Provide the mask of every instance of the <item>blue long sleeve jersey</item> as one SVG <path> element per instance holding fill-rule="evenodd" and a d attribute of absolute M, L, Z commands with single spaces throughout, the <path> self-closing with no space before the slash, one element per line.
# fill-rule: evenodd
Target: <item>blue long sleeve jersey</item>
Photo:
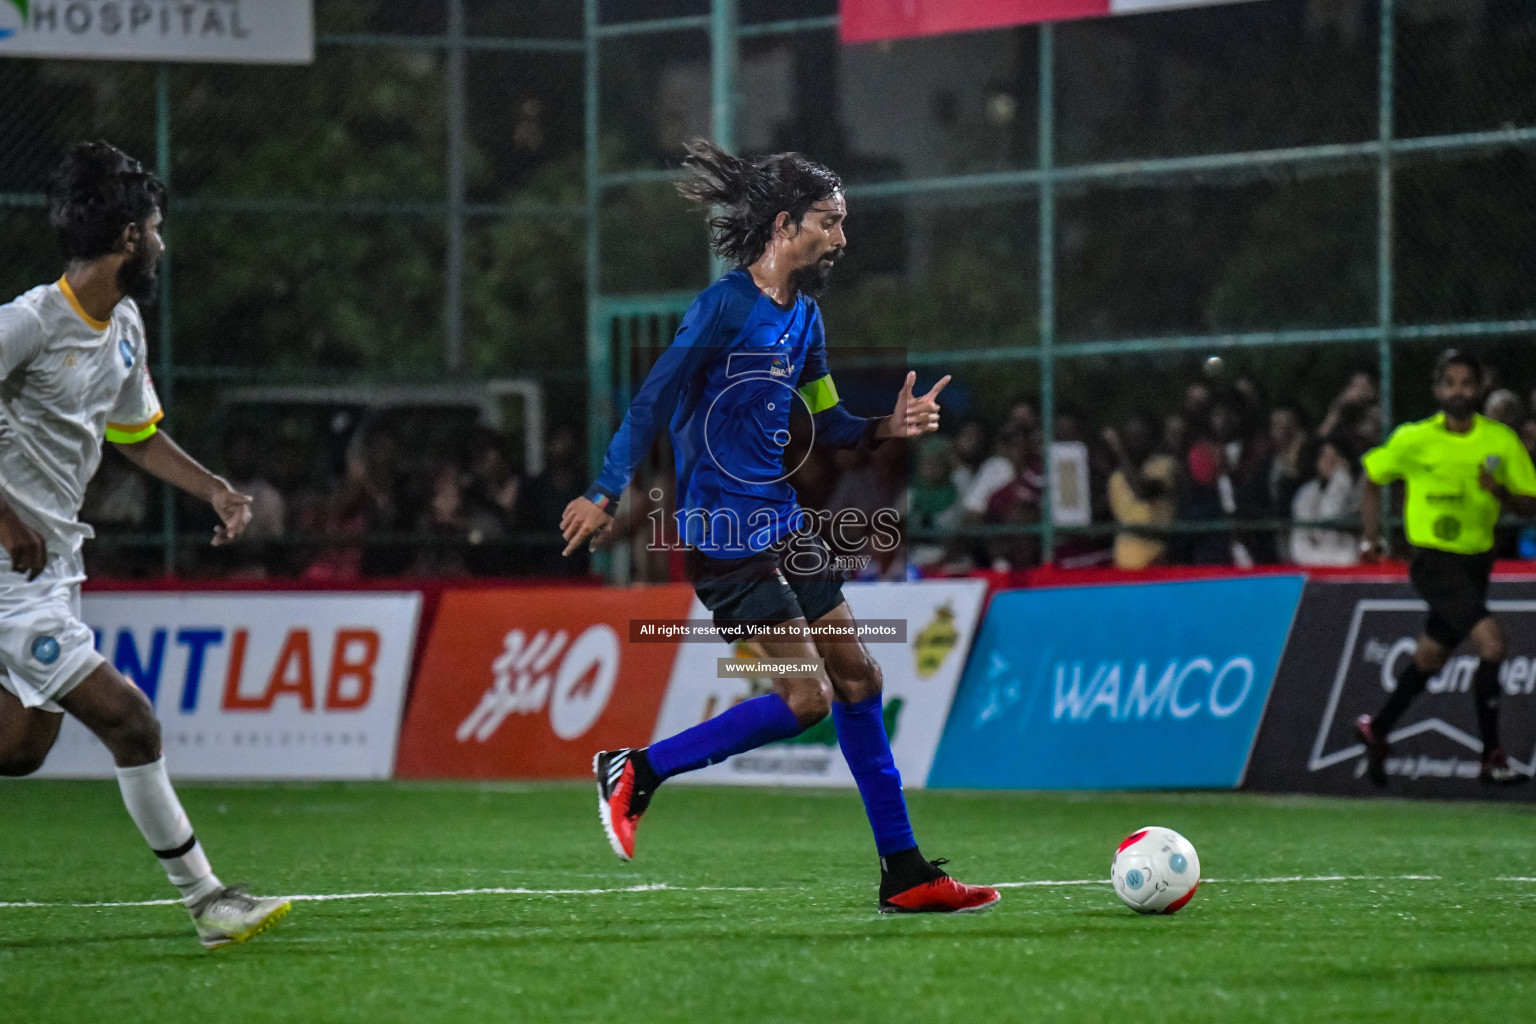
<path fill-rule="evenodd" d="M 879 419 L 854 416 L 841 404 L 827 366 L 824 325 L 816 302 L 803 295 L 786 311 L 761 292 L 745 269 L 728 272 L 698 296 L 684 317 L 673 341 L 650 371 L 607 450 L 602 471 L 586 496 L 603 507 L 615 505 L 664 423 L 669 425 L 676 462 L 679 534 L 685 542 L 716 558 L 740 557 L 769 547 L 792 531 L 801 512 L 784 463 L 791 411 L 798 402 L 812 414 L 816 442 L 836 447 L 871 448 Z"/>

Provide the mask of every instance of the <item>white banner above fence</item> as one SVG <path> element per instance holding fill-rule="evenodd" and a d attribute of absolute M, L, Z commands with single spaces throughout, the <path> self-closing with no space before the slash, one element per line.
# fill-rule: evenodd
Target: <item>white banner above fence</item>
<path fill-rule="evenodd" d="M 311 63 L 314 58 L 313 0 L 0 0 L 0 58 L 11 57 L 252 63 Z"/>

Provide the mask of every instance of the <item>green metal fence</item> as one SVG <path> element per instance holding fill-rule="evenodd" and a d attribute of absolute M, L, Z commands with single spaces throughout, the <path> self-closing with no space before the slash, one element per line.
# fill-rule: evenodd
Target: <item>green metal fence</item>
<path fill-rule="evenodd" d="M 1407 156 L 1425 154 L 1452 156 L 1536 145 L 1536 126 L 1509 126 L 1497 130 L 1402 138 L 1394 135 L 1394 85 L 1397 0 L 1380 0 L 1378 44 L 1377 137 L 1369 141 L 1155 159 L 1062 165 L 1056 160 L 1055 27 L 1047 23 L 1038 29 L 1037 160 L 1033 168 L 854 185 L 848 189 L 851 201 L 952 193 L 1022 192 L 1032 196 L 1038 211 L 1038 343 L 907 352 L 908 364 L 947 371 L 1000 362 L 1035 363 L 1039 368 L 1041 417 L 1046 451 L 1052 442 L 1058 368 L 1066 361 L 1090 357 L 1199 351 L 1205 354 L 1252 347 L 1374 344 L 1385 424 L 1393 424 L 1394 345 L 1401 342 L 1518 336 L 1536 333 L 1536 318 L 1439 323 L 1399 323 L 1394 320 L 1393 169 Z M 1376 187 L 1376 320 L 1347 327 L 1118 338 L 1058 343 L 1056 325 L 1057 197 L 1060 187 L 1121 188 L 1148 182 L 1213 177 L 1277 168 L 1334 170 L 1356 166 L 1373 167 Z M 715 139 L 728 147 L 733 142 L 738 44 L 747 36 L 834 31 L 836 18 L 814 18 L 746 26 L 738 24 L 737 0 L 713 0 L 712 16 L 599 26 L 596 0 L 587 0 L 589 44 L 621 34 L 689 29 L 710 32 L 712 63 L 712 120 Z M 593 466 L 598 465 L 616 413 L 613 344 L 626 338 L 621 326 L 634 311 L 633 300 L 617 304 L 605 295 L 594 266 L 589 286 L 590 443 Z M 667 172 L 649 171 L 602 175 L 589 166 L 589 202 L 595 205 L 604 189 L 669 178 Z M 595 150 L 598 50 L 590 44 L 587 57 L 589 154 Z M 1046 486 L 1041 530 L 1044 549 L 1053 551 L 1056 529 L 1050 507 L 1052 488 Z M 670 296 L 654 299 L 659 307 L 681 312 L 687 297 Z M 589 214 L 589 251 L 597 249 L 596 218 Z"/>
<path fill-rule="evenodd" d="M 486 15 L 487 5 L 448 0 L 425 23 L 378 31 L 364 15 L 366 0 L 321 6 L 320 63 L 354 62 L 357 94 L 408 108 L 413 130 L 430 134 L 434 152 L 385 184 L 364 175 L 326 188 L 324 120 L 347 99 L 319 96 L 325 84 L 308 73 L 114 65 L 117 102 L 138 106 L 119 121 L 125 134 L 142 134 L 151 91 L 154 159 L 172 189 L 172 264 L 166 267 L 156 326 L 157 375 L 171 415 L 220 382 L 329 378 L 432 380 L 485 374 L 490 366 L 558 381 L 585 397 L 589 460 L 595 468 L 629 393 L 626 324 L 643 315 L 676 316 L 688 301 L 685 293 L 628 294 L 604 273 L 604 203 L 613 196 L 670 182 L 666 166 L 616 166 L 604 156 L 604 76 L 626 68 L 604 49 L 653 38 L 708 51 L 709 128 L 727 148 L 738 141 L 743 47 L 830 37 L 838 25 L 831 0 L 796 5 L 821 14 L 785 20 L 772 16 L 781 5 L 756 5 L 744 16 L 740 0 L 685 0 L 657 10 L 695 12 L 638 21 L 606 21 L 603 0 L 582 0 L 578 26 L 573 5 L 528 5 L 550 13 L 532 33 L 512 34 L 498 27 L 533 23 Z M 878 175 L 850 178 L 855 213 L 894 202 L 1000 204 L 1034 225 L 1033 321 L 1004 339 L 977 332 L 972 343 L 935 348 L 918 337 L 893 338 L 913 364 L 951 372 L 1002 364 L 1037 375 L 1045 443 L 1049 445 L 1062 372 L 1097 359 L 1319 346 L 1372 348 L 1387 422 L 1394 423 L 1394 366 L 1403 345 L 1432 340 L 1517 338 L 1536 334 L 1536 303 L 1507 318 L 1470 316 L 1402 323 L 1396 238 L 1403 173 L 1425 161 L 1482 159 L 1536 148 L 1536 116 L 1473 129 L 1400 134 L 1395 108 L 1403 0 L 1361 0 L 1361 8 L 1379 3 L 1370 22 L 1376 59 L 1375 136 L 1326 143 L 1133 159 L 1062 159 L 1071 126 L 1058 123 L 1063 32 L 1113 30 L 1045 25 L 1023 31 L 1033 42 L 1033 153 L 1004 168 L 888 180 Z M 1304 181 L 1314 174 L 1368 176 L 1374 191 L 1374 313 L 1345 324 L 1124 335 L 1061 330 L 1062 204 L 1118 191 L 1211 186 L 1277 177 Z M 395 302 L 438 305 L 437 326 L 359 350 L 361 365 L 275 365 L 256 356 L 239 360 L 199 337 L 195 358 L 183 337 L 186 304 L 200 302 L 198 323 L 213 322 L 203 307 L 234 303 L 238 283 L 208 276 L 219 251 L 200 232 L 218 217 L 261 236 L 264 224 L 302 222 L 320 263 L 348 225 L 391 226 L 385 250 L 421 249 L 432 269 L 373 283 Z M 579 176 L 553 179 L 511 199 L 476 185 L 477 146 L 503 125 L 471 108 L 469 80 L 479 71 L 570 76 L 580 70 Z M 314 182 L 298 173 L 259 188 L 241 177 L 239 162 L 177 158 L 184 146 L 210 131 L 220 103 L 261 92 L 281 74 L 295 109 L 293 123 L 262 124 L 262 107 L 250 104 L 239 146 L 302 130 L 302 162 L 315 161 Z M 540 349 L 508 347 L 506 340 L 541 322 L 564 329 L 559 299 L 530 295 L 502 301 L 511 269 L 494 269 L 499 233 L 536 232 L 536 249 L 580 261 L 586 343 L 579 359 L 555 341 Z M 0 216 L 24 217 L 29 230 L 42 227 L 37 173 L 7 174 L 5 122 L 0 119 Z M 180 540 L 169 494 L 159 543 L 171 568 Z M 1202 12 L 1211 26 L 1231 17 L 1254 4 Z M 31 103 L 38 88 L 29 84 L 0 104 Z M 1041 527 L 1048 550 L 1056 532 L 1048 507 Z M 698 281 L 710 264 L 698 244 Z"/>

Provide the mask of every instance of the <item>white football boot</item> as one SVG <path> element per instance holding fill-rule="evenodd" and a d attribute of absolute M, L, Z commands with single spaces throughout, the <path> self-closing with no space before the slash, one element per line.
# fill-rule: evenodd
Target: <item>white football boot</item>
<path fill-rule="evenodd" d="M 246 941 L 271 927 L 289 913 L 292 903 L 283 897 L 254 897 L 247 893 L 244 886 L 234 885 L 218 889 L 189 909 L 202 945 L 211 949 Z"/>

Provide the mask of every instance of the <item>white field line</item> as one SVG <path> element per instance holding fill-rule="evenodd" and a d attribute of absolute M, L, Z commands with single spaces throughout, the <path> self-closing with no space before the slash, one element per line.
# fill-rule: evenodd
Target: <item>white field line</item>
<path fill-rule="evenodd" d="M 1439 881 L 1442 877 L 1436 875 L 1406 874 L 1402 875 L 1334 875 L 1286 876 L 1251 878 L 1205 878 L 1200 881 L 1205 885 L 1245 884 L 1321 883 L 1351 881 Z M 1108 885 L 1108 879 L 1082 879 L 1078 880 L 1038 880 L 1014 882 L 993 883 L 992 888 L 1013 888 Z M 1500 878 L 1496 881 L 1536 881 L 1535 879 Z"/>
<path fill-rule="evenodd" d="M 369 899 L 472 896 L 482 895 L 583 896 L 672 891 L 701 892 L 759 892 L 767 890 L 750 887 L 719 887 L 711 886 L 687 887 L 671 886 L 662 882 L 617 888 L 567 889 L 537 889 L 518 887 L 498 887 L 445 890 L 382 891 L 332 894 L 296 894 L 285 897 L 293 901 L 316 902 Z M 31 907 L 74 908 L 111 908 L 177 905 L 182 902 L 175 898 L 137 901 L 64 903 L 51 903 L 26 901 L 0 902 L 0 909 Z"/>
<path fill-rule="evenodd" d="M 383 891 L 348 893 L 290 895 L 288 899 L 305 902 L 322 902 L 350 900 L 497 895 L 557 897 L 562 896 L 591 896 L 667 892 L 767 892 L 773 889 L 756 887 L 697 886 L 674 886 L 663 882 L 613 888 L 563 889 L 539 889 L 520 887 L 499 887 L 446 890 Z M 1419 874 L 1398 875 L 1325 875 L 1248 878 L 1207 878 L 1203 885 L 1318 883 L 1366 881 L 1440 881 L 1442 876 Z M 82 908 L 93 909 L 142 907 L 180 904 L 175 898 L 136 901 L 64 902 L 0 901 L 0 909 L 33 908 Z M 992 886 L 999 889 L 1080 886 L 1108 886 L 1108 879 L 1077 879 L 1073 880 L 1034 880 L 996 883 Z M 1516 883 L 1536 883 L 1536 877 L 1500 876 L 1493 881 Z"/>

